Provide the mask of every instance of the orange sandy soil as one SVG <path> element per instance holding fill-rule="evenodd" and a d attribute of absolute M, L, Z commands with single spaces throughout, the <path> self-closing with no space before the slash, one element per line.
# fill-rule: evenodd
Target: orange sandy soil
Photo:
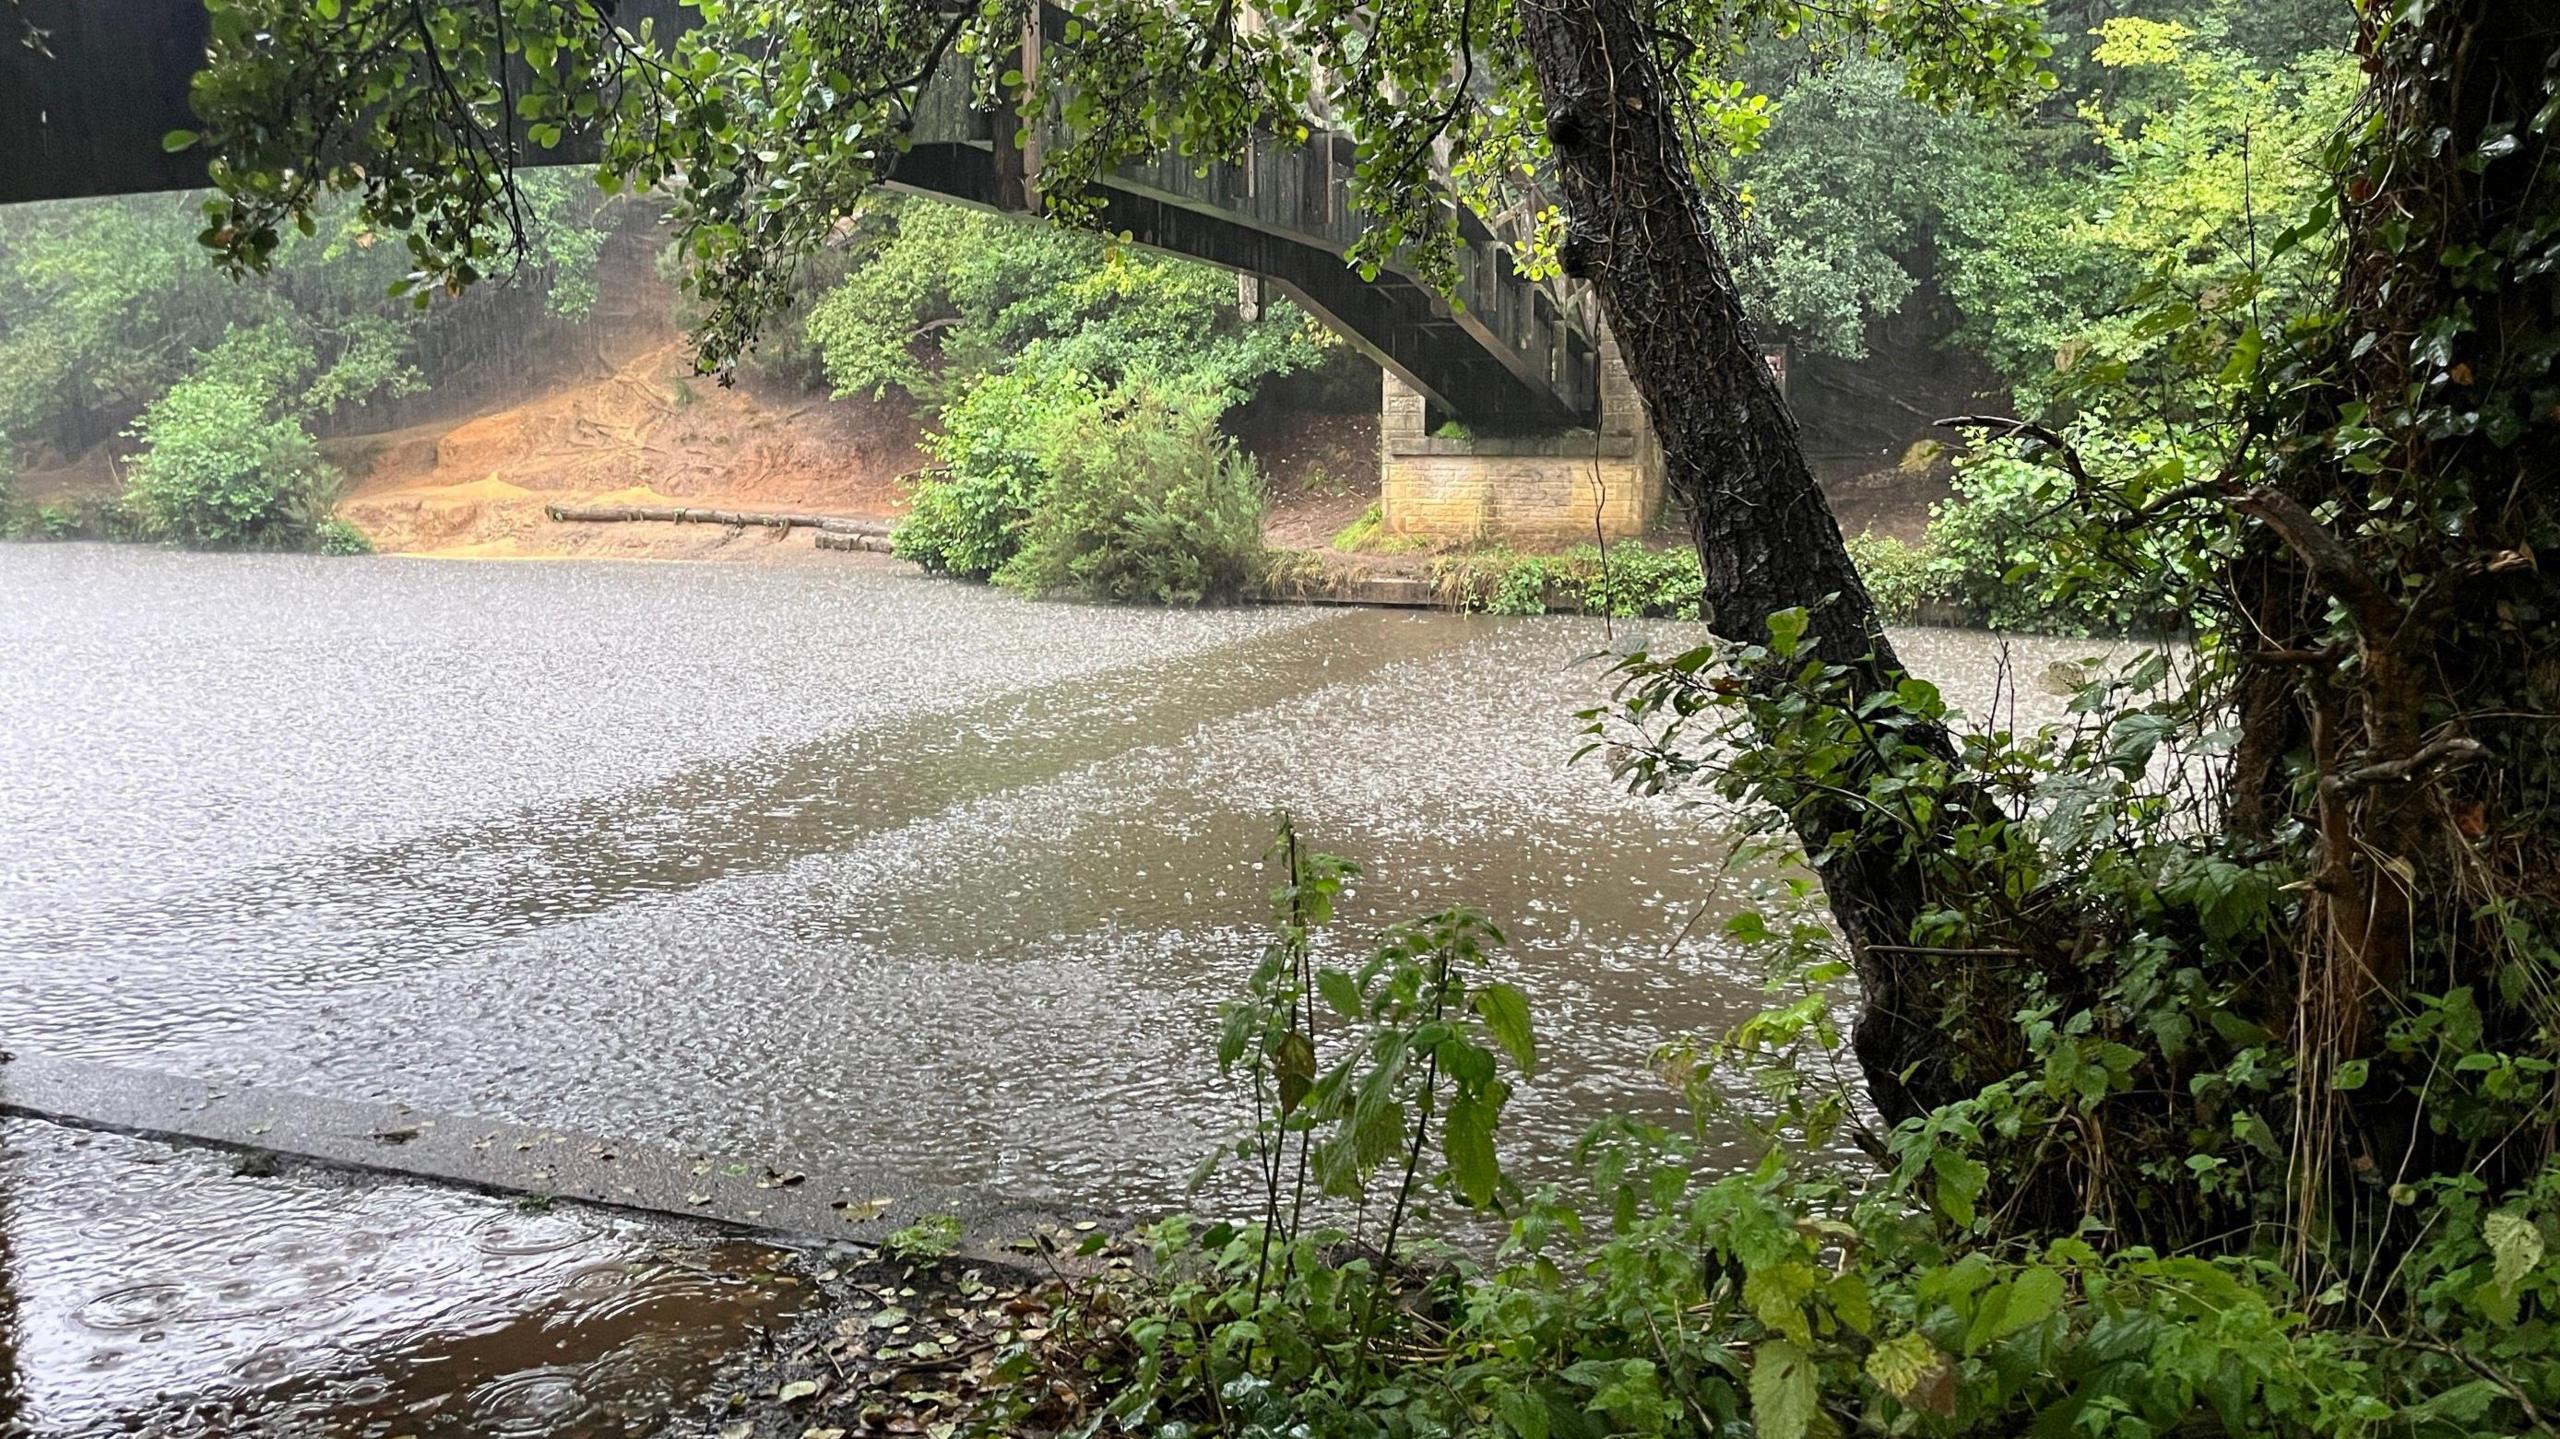
<path fill-rule="evenodd" d="M 606 374 L 464 422 L 327 442 L 331 457 L 354 479 L 339 512 L 384 551 L 475 558 L 534 557 L 771 559 L 815 553 L 808 532 L 652 523 L 600 524 L 554 522 L 542 512 L 548 504 L 623 504 L 802 512 L 888 519 L 900 509 L 899 478 L 922 466 L 914 416 L 904 403 L 831 403 L 818 396 L 761 392 L 748 382 L 726 389 L 691 374 L 683 345 L 668 341 L 642 349 Z"/>
<path fill-rule="evenodd" d="M 668 505 L 893 518 L 902 508 L 901 481 L 928 462 L 915 445 L 920 428 L 910 406 L 895 397 L 876 403 L 761 391 L 746 382 L 728 391 L 688 375 L 684 346 L 671 341 L 646 350 L 608 375 L 449 428 L 434 426 L 331 443 L 332 457 L 357 480 L 339 511 L 385 551 L 474 558 L 541 557 L 774 560 L 818 555 L 807 532 L 651 523 L 555 523 L 542 512 L 549 503 Z M 1376 499 L 1377 426 L 1373 415 L 1297 415 L 1242 434 L 1273 488 L 1272 544 L 1317 550 Z"/>

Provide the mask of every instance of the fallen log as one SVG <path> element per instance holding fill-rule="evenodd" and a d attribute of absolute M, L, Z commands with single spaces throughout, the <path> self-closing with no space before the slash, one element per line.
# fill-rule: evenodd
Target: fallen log
<path fill-rule="evenodd" d="M 822 528 L 814 538 L 815 548 L 825 550 L 893 553 L 893 546 L 885 534 L 851 533 Z"/>
<path fill-rule="evenodd" d="M 836 534 L 885 538 L 890 528 L 888 522 L 863 518 L 784 512 L 770 512 L 677 506 L 584 506 L 546 505 L 545 514 L 554 522 L 654 522 L 711 524 L 734 527 L 758 526 L 785 529 L 805 527 Z"/>

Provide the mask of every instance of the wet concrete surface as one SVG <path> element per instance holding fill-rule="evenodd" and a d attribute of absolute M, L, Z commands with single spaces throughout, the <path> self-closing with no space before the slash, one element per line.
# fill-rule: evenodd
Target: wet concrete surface
<path fill-rule="evenodd" d="M 1079 1216 L 1008 1201 L 985 1191 L 918 1188 L 901 1175 L 859 1166 L 812 1174 L 737 1152 L 683 1151 L 634 1133 L 614 1136 L 561 1132 L 466 1116 L 419 1111 L 406 1105 L 354 1102 L 43 1056 L 19 1055 L 0 1065 L 0 1115 L 61 1122 L 106 1133 L 194 1145 L 345 1170 L 438 1181 L 484 1192 L 543 1202 L 568 1201 L 716 1224 L 734 1230 L 819 1242 L 880 1243 L 901 1228 L 935 1215 L 958 1219 L 973 1243 L 999 1253 L 1005 1241 Z"/>
<path fill-rule="evenodd" d="M 17 1119 L 0 1120 L 0 1407 L 0 1434 L 34 1436 L 447 1436 L 465 1439 L 712 1432 L 677 1422 L 746 1353 L 788 1328 L 816 1292 L 799 1255 L 676 1224 L 621 1217 L 573 1205 L 527 1206 L 438 1186 L 364 1179 L 317 1169 L 243 1175 L 230 1156 Z"/>

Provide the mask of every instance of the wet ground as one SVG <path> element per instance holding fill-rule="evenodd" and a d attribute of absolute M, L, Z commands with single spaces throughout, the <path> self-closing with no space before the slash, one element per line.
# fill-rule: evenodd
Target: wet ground
<path fill-rule="evenodd" d="M 762 1246 L 569 1206 L 532 1207 L 454 1190 L 308 1171 L 243 1175 L 233 1157 L 18 1120 L 0 1121 L 0 1343 L 0 1433 L 48 1436 L 409 1435 L 483 1439 L 658 1434 L 737 1355 L 786 1330 L 814 1293 L 796 1256 Z"/>
<path fill-rule="evenodd" d="M 1724 1025 L 1761 999 L 1719 923 L 1741 899 L 1711 813 L 1617 795 L 1597 767 L 1566 764 L 1603 679 L 1580 659 L 1609 642 L 1598 622 L 1276 607 L 1191 614 L 1031 604 L 887 565 L 781 569 L 197 556 L 129 548 L 0 546 L 0 1044 L 36 1054 L 730 1153 L 1073 1206 L 1141 1210 L 1181 1202 L 1183 1176 L 1233 1118 L 1213 1073 L 1214 1011 L 1254 963 L 1272 874 L 1257 867 L 1277 807 L 1293 811 L 1308 842 L 1364 864 L 1335 938 L 1349 948 L 1389 920 L 1468 901 L 1508 930 L 1510 975 L 1531 993 L 1551 1071 L 1516 1105 L 1510 1152 L 1534 1172 L 1604 1109 L 1664 1102 L 1643 1061 L 1663 1038 Z M 125 1211 L 89 1147 L 49 1138 L 6 1160 L 5 1223 L 22 1381 L 43 1409 L 103 1425 L 192 1403 L 323 1404 L 392 1433 L 449 1421 L 400 1406 L 488 1389 L 489 1416 L 592 1398 L 641 1326 L 571 1324 L 581 1352 L 522 1369 L 512 1339 L 461 1362 L 450 1334 L 521 1333 L 583 1303 L 733 1331 L 775 1304 L 749 1264 L 664 1259 L 648 1229 L 608 1224 L 550 1252 L 494 1252 L 455 1198 L 401 1187 L 269 1191 L 193 1154 L 157 1160 L 178 1197 Z M 2002 684 L 2002 650 L 1985 635 L 1911 633 L 1903 657 L 1961 703 L 1987 704 Z M 2025 675 L 2088 645 L 2040 643 L 2015 661 Z M 226 1298 L 224 1272 L 245 1252 L 247 1294 Z M 1698 636 L 1650 624 L 1657 649 Z"/>

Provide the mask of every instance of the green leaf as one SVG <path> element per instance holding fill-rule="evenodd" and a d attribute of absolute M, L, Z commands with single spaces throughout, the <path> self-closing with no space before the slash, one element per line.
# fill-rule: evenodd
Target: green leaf
<path fill-rule="evenodd" d="M 1342 1018 L 1357 1019 L 1362 1011 L 1359 987 L 1349 974 L 1338 970 L 1327 969 L 1320 972 L 1317 978 L 1318 990 L 1329 1006 Z"/>
<path fill-rule="evenodd" d="M 1921 1334 L 1907 1334 L 1880 1345 L 1868 1356 L 1865 1367 L 1868 1377 L 1889 1396 L 1904 1405 L 1944 1417 L 1953 1417 L 1957 1404 L 1956 1373 L 1952 1360 Z"/>
<path fill-rule="evenodd" d="M 172 153 L 180 152 L 192 147 L 198 143 L 200 136 L 197 131 L 184 129 L 168 131 L 163 140 L 163 148 L 165 152 Z"/>
<path fill-rule="evenodd" d="M 1551 1419 L 1546 1401 L 1536 1391 L 1525 1388 L 1514 1388 L 1504 1392 L 1497 1406 L 1498 1415 L 1520 1439 L 1548 1439 L 1551 1432 Z"/>
<path fill-rule="evenodd" d="M 1534 1075 L 1536 1067 L 1536 1051 L 1527 998 L 1517 987 L 1500 983 L 1489 983 L 1477 989 L 1473 997 L 1474 1006 L 1498 1045 L 1508 1054 L 1524 1075 Z"/>
<path fill-rule="evenodd" d="M 1970 1227 L 1975 1217 L 1974 1203 L 1988 1179 L 1987 1166 L 1953 1149 L 1940 1149 L 1930 1156 L 1930 1169 L 1937 1182 L 1933 1190 L 1936 1207 L 1949 1220 L 1961 1227 Z"/>
<path fill-rule="evenodd" d="M 2055 1270 L 2041 1267 L 2026 1269 L 2005 1288 L 2002 1304 L 1986 1306 L 1966 1340 L 1969 1351 L 2037 1325 L 2059 1311 L 2065 1296 L 2061 1273 Z"/>
<path fill-rule="evenodd" d="M 2498 1210 L 2483 1216 L 2482 1233 L 2494 1259 L 2493 1283 L 2502 1294 L 2513 1295 L 2519 1281 L 2543 1260 L 2546 1250 L 2545 1242 L 2539 1230 L 2527 1216 L 2512 1210 Z"/>
<path fill-rule="evenodd" d="M 1749 1386 L 1756 1439 L 1806 1439 L 1816 1411 L 1818 1392 L 1816 1369 L 1810 1356 L 1795 1344 L 1782 1338 L 1761 1342 L 1754 1354 Z"/>
<path fill-rule="evenodd" d="M 1472 1207 L 1483 1208 L 1491 1205 L 1500 1176 L 1492 1139 L 1497 1115 L 1493 1105 L 1475 1097 L 1463 1097 L 1452 1104 L 1444 1127 L 1443 1149 L 1450 1166 L 1452 1179 L 1462 1199 Z"/>
<path fill-rule="evenodd" d="M 1809 612 L 1802 606 L 1776 612 L 1769 616 L 1767 622 L 1771 637 L 1771 650 L 1781 658 L 1793 658 L 1809 623 Z"/>

